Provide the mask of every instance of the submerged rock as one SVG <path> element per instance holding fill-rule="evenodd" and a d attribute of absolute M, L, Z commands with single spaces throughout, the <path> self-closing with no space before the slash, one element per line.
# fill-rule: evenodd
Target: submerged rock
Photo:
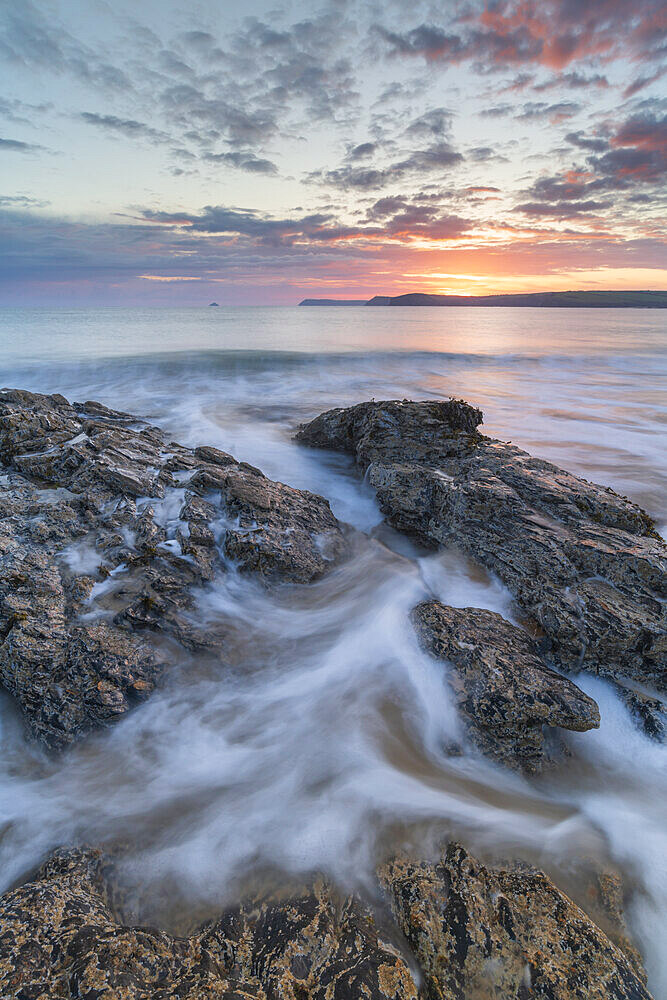
<path fill-rule="evenodd" d="M 424 996 L 441 1000 L 467 1000 L 474 997 L 519 1000 L 537 997 L 554 1000 L 650 1000 L 642 971 L 614 942 L 542 872 L 524 867 L 494 868 L 484 866 L 457 844 L 451 844 L 439 862 L 415 862 L 399 857 L 381 868 L 380 877 L 398 922 L 414 952 L 426 979 Z"/>
<path fill-rule="evenodd" d="M 97 850 L 70 850 L 56 853 L 29 883 L 0 897 L 0 995 L 9 1000 L 72 1000 L 83 997 L 98 1000 L 186 1000 L 214 997 L 226 1000 L 330 1000 L 359 1000 L 417 1000 L 417 991 L 409 968 L 394 947 L 380 938 L 371 914 L 353 896 L 339 901 L 325 883 L 319 882 L 288 898 L 254 899 L 226 912 L 219 920 L 205 925 L 190 937 L 177 938 L 157 929 L 123 924 L 105 879 L 104 859 Z"/>
<path fill-rule="evenodd" d="M 544 725 L 577 731 L 585 731 L 599 726 L 600 718 L 596 703 L 568 679 L 546 666 L 538 656 L 535 645 L 525 631 L 509 623 L 498 614 L 478 608 L 452 608 L 435 601 L 421 603 L 414 610 L 411 617 L 421 644 L 433 657 L 450 662 L 454 667 L 448 674 L 448 681 L 471 736 L 486 754 L 528 772 L 539 770 L 545 761 Z"/>
<path fill-rule="evenodd" d="M 350 452 L 376 491 L 380 507 L 392 525 L 432 545 L 458 546 L 504 581 L 522 609 L 542 627 L 549 656 L 557 666 L 570 670 L 583 669 L 617 678 L 630 677 L 661 690 L 667 690 L 667 622 L 664 599 L 667 594 L 667 549 L 648 514 L 612 490 L 579 478 L 512 445 L 484 436 L 477 429 L 483 413 L 461 400 L 442 402 L 370 402 L 328 411 L 300 429 L 296 439 L 305 444 Z"/>
<path fill-rule="evenodd" d="M 267 479 L 260 471 L 214 448 L 189 449 L 168 441 L 159 429 L 95 402 L 71 405 L 63 398 L 6 389 L 0 393 L 0 457 L 6 468 L 0 480 L 0 682 L 18 700 L 32 733 L 51 747 L 62 747 L 93 727 L 112 721 L 153 690 L 168 656 L 164 643 L 147 644 L 145 630 L 157 631 L 189 648 L 214 645 L 220 640 L 190 616 L 193 592 L 231 564 L 269 583 L 306 583 L 322 575 L 344 555 L 348 542 L 325 499 Z"/>

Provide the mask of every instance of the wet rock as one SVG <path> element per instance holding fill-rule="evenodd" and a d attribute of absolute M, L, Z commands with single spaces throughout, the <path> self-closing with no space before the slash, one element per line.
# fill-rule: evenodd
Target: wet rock
<path fill-rule="evenodd" d="M 646 735 L 658 742 L 665 742 L 667 738 L 667 704 L 662 700 L 626 684 L 615 683 L 614 688 L 621 699 Z"/>
<path fill-rule="evenodd" d="M 452 608 L 435 601 L 421 603 L 413 611 L 411 617 L 422 647 L 436 658 L 450 662 L 453 667 L 447 678 L 472 738 L 487 755 L 528 772 L 540 770 L 545 761 L 544 726 L 583 731 L 599 727 L 600 717 L 596 703 L 568 679 L 546 666 L 537 654 L 535 645 L 527 633 L 491 611 L 475 608 Z"/>
<path fill-rule="evenodd" d="M 97 850 L 58 851 L 40 870 L 33 881 L 0 897 L 0 994 L 8 1000 L 67 1000 L 84 997 L 104 1000 L 201 1000 L 204 996 L 238 1000 L 267 1000 L 278 997 L 288 1000 L 359 1000 L 417 1000 L 417 990 L 406 964 L 393 947 L 380 939 L 370 913 L 351 897 L 339 902 L 325 883 L 317 883 L 301 894 L 283 899 L 251 900 L 226 912 L 219 920 L 205 925 L 190 937 L 177 938 L 153 928 L 124 925 L 109 892 L 104 860 Z"/>
<path fill-rule="evenodd" d="M 350 452 L 375 490 L 381 508 L 392 525 L 432 545 L 458 546 L 502 579 L 522 609 L 542 627 L 549 656 L 556 665 L 568 670 L 583 669 L 614 677 L 630 677 L 663 691 L 667 688 L 667 624 L 664 599 L 667 594 L 667 547 L 657 533 L 650 517 L 639 507 L 607 488 L 593 484 L 508 444 L 482 435 L 476 428 L 483 421 L 481 412 L 461 400 L 444 402 L 372 402 L 326 412 L 300 429 L 296 439 L 305 444 Z"/>
<path fill-rule="evenodd" d="M 167 440 L 158 428 L 94 402 L 70 405 L 61 395 L 47 396 L 16 390 L 0 391 L 0 456 L 6 467 L 0 479 L 0 681 L 18 700 L 31 732 L 51 747 L 60 748 L 94 727 L 113 721 L 153 690 L 169 657 L 165 644 L 152 641 L 151 630 L 192 649 L 211 647 L 214 637 L 193 615 L 193 592 L 236 564 L 240 571 L 257 575 L 267 583 L 306 583 L 322 575 L 347 552 L 345 533 L 323 498 L 267 479 L 261 472 L 213 448 L 188 449 Z"/>
<path fill-rule="evenodd" d="M 476 997 L 524 1000 L 534 996 L 551 1000 L 651 1000 L 642 975 L 619 947 L 612 943 L 602 930 L 541 871 L 525 868 L 491 868 L 480 863 L 457 844 L 452 844 L 437 864 L 396 858 L 382 868 L 379 874 L 397 920 L 413 950 L 425 975 L 425 996 L 442 1000 L 460 1000 Z"/>

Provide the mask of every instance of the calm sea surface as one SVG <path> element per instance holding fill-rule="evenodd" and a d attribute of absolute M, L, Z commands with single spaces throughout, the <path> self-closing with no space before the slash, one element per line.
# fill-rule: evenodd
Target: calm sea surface
<path fill-rule="evenodd" d="M 602 707 L 601 730 L 567 737 L 576 756 L 562 773 L 530 780 L 511 775 L 468 750 L 457 758 L 442 749 L 461 734 L 438 667 L 419 652 L 406 617 L 412 605 L 430 594 L 456 606 L 486 606 L 512 617 L 511 598 L 500 583 L 452 553 L 425 554 L 383 527 L 373 497 L 343 457 L 299 449 L 291 440 L 296 425 L 325 409 L 373 398 L 464 398 L 484 410 L 484 430 L 631 497 L 667 526 L 667 313 L 655 309 L 341 308 L 154 310 L 0 310 L 0 384 L 88 399 L 146 416 L 184 444 L 213 444 L 261 468 L 267 475 L 327 496 L 337 516 L 363 531 L 355 558 L 315 586 L 265 593 L 253 581 L 228 573 L 199 596 L 198 614 L 239 624 L 247 639 L 212 663 L 185 657 L 160 693 L 114 728 L 53 761 L 25 741 L 10 699 L 0 702 L 0 889 L 27 872 L 55 845 L 77 841 L 129 841 L 134 845 L 124 868 L 136 891 L 137 916 L 171 925 L 218 909 L 252 874 L 268 869 L 293 872 L 323 870 L 339 882 L 372 893 L 372 867 L 383 850 L 398 842 L 424 849 L 446 836 L 459 835 L 480 852 L 519 851 L 550 870 L 576 895 L 572 858 L 582 853 L 610 860 L 625 873 L 631 926 L 645 954 L 655 997 L 667 995 L 664 931 L 667 919 L 667 752 L 638 733 L 608 684 L 590 676 L 577 681 Z"/>

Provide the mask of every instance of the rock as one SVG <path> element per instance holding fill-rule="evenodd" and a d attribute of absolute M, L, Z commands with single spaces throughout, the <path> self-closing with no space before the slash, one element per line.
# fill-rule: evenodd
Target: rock
<path fill-rule="evenodd" d="M 621 699 L 646 735 L 658 742 L 664 742 L 667 738 L 667 704 L 658 698 L 624 684 L 614 682 L 614 688 Z"/>
<path fill-rule="evenodd" d="M 600 718 L 596 703 L 568 679 L 546 666 L 538 656 L 535 645 L 525 631 L 509 623 L 498 614 L 478 608 L 452 608 L 435 601 L 418 604 L 411 617 L 422 647 L 437 659 L 448 661 L 453 665 L 448 680 L 471 736 L 484 752 L 502 762 L 529 772 L 539 771 L 545 761 L 544 726 L 560 727 L 568 730 L 585 731 L 599 726 Z"/>
<path fill-rule="evenodd" d="M 226 912 L 218 921 L 206 924 L 190 937 L 175 937 L 156 929 L 123 924 L 109 890 L 103 857 L 98 850 L 59 851 L 42 867 L 32 881 L 0 897 L 0 994 L 8 1000 L 71 1000 L 83 998 L 103 1000 L 201 1000 L 204 996 L 230 1000 L 268 1000 L 279 997 L 289 1000 L 359 1000 L 417 1000 L 417 991 L 410 971 L 394 947 L 380 939 L 371 915 L 352 896 L 339 902 L 325 883 L 317 882 L 299 894 L 283 899 L 253 899 Z"/>
<path fill-rule="evenodd" d="M 193 592 L 235 564 L 240 571 L 258 575 L 265 583 L 306 583 L 319 577 L 344 556 L 348 545 L 343 531 L 324 498 L 267 479 L 261 472 L 214 448 L 188 449 L 167 440 L 159 429 L 96 402 L 70 405 L 65 398 L 4 389 L 0 394 L 0 454 L 6 470 L 0 481 L 0 681 L 19 702 L 31 732 L 52 748 L 61 748 L 94 727 L 111 722 L 152 691 L 169 657 L 164 643 L 148 642 L 150 631 L 158 632 L 190 649 L 215 645 L 210 629 L 189 616 Z"/>
<path fill-rule="evenodd" d="M 437 864 L 397 858 L 382 867 L 379 875 L 398 922 L 414 952 L 425 977 L 425 996 L 442 1000 L 467 1000 L 472 997 L 523 1000 L 534 997 L 556 1000 L 651 1000 L 642 975 L 619 947 L 541 871 L 525 868 L 492 868 L 484 866 L 457 844 L 451 844 Z"/>
<path fill-rule="evenodd" d="M 545 632 L 545 647 L 554 664 L 567 670 L 585 670 L 618 678 L 629 677 L 664 691 L 667 687 L 667 623 L 664 599 L 667 594 L 667 548 L 646 512 L 612 490 L 590 483 L 510 445 L 485 436 L 476 429 L 483 419 L 480 411 L 462 401 L 442 402 L 372 402 L 326 412 L 301 428 L 296 438 L 304 444 L 351 452 L 376 491 L 380 507 L 392 525 L 431 545 L 459 547 L 501 578 L 521 607 Z"/>

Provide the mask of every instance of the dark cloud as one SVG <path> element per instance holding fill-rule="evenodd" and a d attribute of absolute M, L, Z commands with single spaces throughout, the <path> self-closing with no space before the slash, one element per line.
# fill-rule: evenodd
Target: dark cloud
<path fill-rule="evenodd" d="M 270 160 L 256 157 L 252 153 L 234 152 L 224 152 L 215 154 L 211 153 L 204 154 L 203 158 L 206 162 L 222 164 L 228 165 L 251 173 L 264 174 L 278 174 L 278 167 Z"/>
<path fill-rule="evenodd" d="M 113 115 L 106 115 L 89 112 L 81 112 L 79 118 L 86 123 L 112 134 L 133 138 L 144 138 L 156 142 L 162 142 L 169 141 L 169 136 L 165 133 L 155 129 L 141 122 L 131 119 L 123 119 Z"/>
<path fill-rule="evenodd" d="M 214 288 L 237 289 L 235 302 L 258 298 L 260 289 L 273 288 L 266 298 L 294 301 L 321 282 L 323 291 L 334 281 L 343 286 L 354 282 L 371 290 L 376 286 L 378 270 L 391 274 L 404 273 L 416 264 L 423 268 L 423 250 L 417 249 L 418 258 L 410 258 L 409 239 L 402 239 L 400 216 L 412 212 L 412 203 L 406 197 L 381 223 L 355 227 L 339 226 L 331 215 L 300 216 L 297 220 L 276 219 L 248 211 L 211 208 L 185 216 L 157 211 L 147 213 L 143 222 L 91 224 L 15 211 L 0 210 L 0 281 L 5 302 L 52 302 L 54 295 L 72 300 L 117 303 L 146 300 L 151 294 L 156 303 L 168 300 L 170 282 L 145 282 L 140 276 L 193 277 L 194 302 L 201 302 L 202 287 L 209 281 L 223 282 L 223 286 L 212 284 L 204 299 L 209 302 Z M 555 242 L 551 231 L 531 239 L 488 245 L 484 264 L 495 274 L 550 274 L 582 267 L 652 267 L 664 254 L 664 242 L 656 238 L 621 240 L 594 233 L 592 239 L 569 226 Z M 466 229 L 464 223 L 442 213 L 437 218 L 414 217 L 425 238 L 454 238 Z M 452 263 L 470 273 L 480 266 L 480 248 L 476 245 L 440 251 L 453 254 Z M 387 243 L 384 223 L 397 232 Z"/>
<path fill-rule="evenodd" d="M 481 69 L 504 68 L 517 65 L 534 64 L 561 71 L 574 61 L 586 58 L 623 56 L 647 60 L 660 58 L 664 54 L 667 31 L 662 0 L 636 0 L 632 5 L 622 0 L 495 0 L 491 3 L 473 3 L 463 8 L 459 15 L 449 19 L 446 28 L 434 23 L 422 23 L 407 31 L 392 31 L 380 26 L 376 29 L 391 55 L 419 56 L 427 60 L 455 64 L 464 61 L 475 61 Z M 579 82 L 575 77 L 572 85 L 577 86 Z"/>
<path fill-rule="evenodd" d="M 49 202 L 24 195 L 9 196 L 5 195 L 0 195 L 0 207 L 7 208 L 31 209 L 32 210 L 48 206 Z"/>
<path fill-rule="evenodd" d="M 351 161 L 355 161 L 372 157 L 378 148 L 377 144 L 373 142 L 367 142 L 354 146 L 347 155 L 347 159 Z"/>
<path fill-rule="evenodd" d="M 405 130 L 406 136 L 431 138 L 435 137 L 440 138 L 449 134 L 454 116 L 453 112 L 445 108 L 439 107 L 428 111 L 411 122 Z"/>
<path fill-rule="evenodd" d="M 650 74 L 641 76 L 637 78 L 625 88 L 623 95 L 626 99 L 631 97 L 646 87 L 660 80 L 665 74 L 666 70 L 664 66 L 655 72 Z"/>
<path fill-rule="evenodd" d="M 469 230 L 473 224 L 471 220 L 443 211 L 442 206 L 435 204 L 418 204 L 404 197 L 392 196 L 377 200 L 367 211 L 367 221 L 379 224 L 387 235 L 394 236 L 409 235 L 432 239 L 451 239 L 459 237 Z"/>
<path fill-rule="evenodd" d="M 44 149 L 45 148 L 39 145 L 17 140 L 2 138 L 0 138 L 0 151 L 27 153 L 36 152 Z"/>
<path fill-rule="evenodd" d="M 374 190 L 414 173 L 420 174 L 438 172 L 452 168 L 463 162 L 463 155 L 452 147 L 448 142 L 443 140 L 412 152 L 408 155 L 377 168 L 366 168 L 347 163 L 338 168 L 324 172 L 320 171 L 310 175 L 310 180 L 325 183 L 343 189 L 354 189 L 368 191 Z"/>
<path fill-rule="evenodd" d="M 145 210 L 142 215 L 142 220 L 200 233 L 236 235 L 249 238 L 260 246 L 293 246 L 304 243 L 326 244 L 344 240 L 383 239 L 401 237 L 455 238 L 469 229 L 472 221 L 446 212 L 438 205 L 417 205 L 400 196 L 378 200 L 368 211 L 365 222 L 358 226 L 341 225 L 332 213 L 315 213 L 292 219 L 279 219 L 248 210 L 229 209 L 223 206 L 207 206 L 200 214 L 172 213 Z"/>
<path fill-rule="evenodd" d="M 574 145 L 589 152 L 585 165 L 563 175 L 539 178 L 526 192 L 527 200 L 517 205 L 516 210 L 529 215 L 540 215 L 561 218 L 601 211 L 619 203 L 624 197 L 631 198 L 635 187 L 662 184 L 667 173 L 667 117 L 645 112 L 633 115 L 611 130 L 607 139 L 586 136 L 581 132 L 568 134 L 567 139 Z M 614 193 L 614 201 L 599 201 L 600 195 Z"/>
<path fill-rule="evenodd" d="M 581 105 L 574 102 L 562 102 L 550 104 L 542 102 L 529 102 L 524 104 L 517 110 L 515 116 L 520 120 L 539 120 L 543 121 L 548 120 L 550 124 L 556 124 L 571 117 L 581 110 Z"/>
<path fill-rule="evenodd" d="M 527 215 L 537 217 L 546 217 L 563 220 L 596 213 L 610 207 L 611 202 L 590 200 L 586 201 L 562 200 L 563 201 L 540 202 L 530 202 L 517 205 L 515 210 Z"/>
<path fill-rule="evenodd" d="M 492 147 L 486 146 L 480 146 L 476 147 L 473 147 L 467 150 L 467 156 L 476 162 L 485 162 L 493 159 L 498 160 L 505 160 L 505 157 L 503 157 L 495 151 Z"/>
<path fill-rule="evenodd" d="M 21 0 L 21 3 L 6 4 L 0 12 L 0 21 L 4 29 L 0 42 L 0 56 L 11 64 L 32 69 L 46 69 L 59 74 L 68 73 L 87 84 L 101 87 L 106 90 L 131 91 L 131 83 L 126 73 L 74 37 L 60 24 L 53 22 L 29 0 Z"/>
<path fill-rule="evenodd" d="M 563 86 L 573 89 L 587 89 L 591 88 L 600 89 L 604 89 L 609 87 L 609 82 L 606 76 L 601 74 L 594 74 L 589 76 L 575 71 L 565 73 L 559 73 L 555 75 L 548 80 L 533 86 L 533 90 L 537 92 L 542 92 Z"/>
<path fill-rule="evenodd" d="M 538 102 L 526 102 L 520 105 L 505 102 L 482 109 L 479 115 L 489 118 L 499 118 L 513 116 L 520 120 L 547 121 L 551 124 L 556 124 L 574 115 L 582 109 L 579 103 L 568 101 L 563 101 L 558 103 Z"/>
<path fill-rule="evenodd" d="M 667 174 L 667 115 L 659 116 L 646 113 L 631 115 L 609 138 L 609 150 L 601 155 L 589 157 L 588 164 L 596 173 L 620 184 L 651 183 L 660 183 Z"/>
<path fill-rule="evenodd" d="M 600 137 L 587 135 L 582 131 L 568 133 L 565 137 L 566 141 L 582 149 L 593 152 L 604 152 L 608 147 L 608 141 Z"/>
<path fill-rule="evenodd" d="M 481 117 L 498 118 L 505 117 L 513 114 L 515 110 L 515 106 L 509 103 L 504 103 L 497 105 L 482 109 L 480 112 Z"/>

